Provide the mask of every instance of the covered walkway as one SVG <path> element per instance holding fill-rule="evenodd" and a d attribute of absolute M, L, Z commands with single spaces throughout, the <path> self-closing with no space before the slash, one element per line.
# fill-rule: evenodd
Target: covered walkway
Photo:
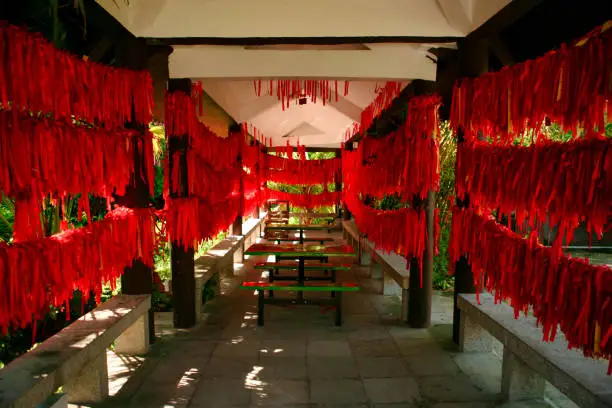
<path fill-rule="evenodd" d="M 0 291 L 0 408 L 352 407 L 459 408 L 612 408 L 612 210 L 612 16 L 600 5 L 554 0 L 380 0 L 376 2 L 335 1 L 57 0 L 41 13 L 38 0 L 24 0 L 0 6 Z"/>
<path fill-rule="evenodd" d="M 266 326 L 257 327 L 257 297 L 250 292 L 236 290 L 241 280 L 256 277 L 249 265 L 262 259 L 252 256 L 243 265 L 235 264 L 235 276 L 224 276 L 222 282 L 223 294 L 206 305 L 207 317 L 192 329 L 164 337 L 155 344 L 142 365 L 115 396 L 108 399 L 104 407 L 160 408 L 165 407 L 224 407 L 273 406 L 310 408 L 327 407 L 387 407 L 484 408 L 501 406 L 511 408 L 549 406 L 532 402 L 496 404 L 502 362 L 490 353 L 478 355 L 457 353 L 451 339 L 452 317 L 452 294 L 435 293 L 433 302 L 432 325 L 431 329 L 411 329 L 400 321 L 400 296 L 380 294 L 382 280 L 370 279 L 370 266 L 354 266 L 352 272 L 340 275 L 339 280 L 358 281 L 362 289 L 361 293 L 349 293 L 344 299 L 344 321 L 341 327 L 333 326 L 333 312 L 323 312 L 320 307 L 289 308 L 274 306 L 266 307 Z M 120 381 L 122 374 L 111 375 L 111 382 Z M 332 237 L 340 239 L 340 232 L 333 232 Z"/>

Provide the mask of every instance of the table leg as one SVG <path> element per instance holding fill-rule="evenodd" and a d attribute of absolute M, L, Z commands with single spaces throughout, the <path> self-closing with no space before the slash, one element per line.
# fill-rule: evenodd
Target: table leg
<path fill-rule="evenodd" d="M 341 326 L 342 322 L 342 293 L 340 290 L 335 298 L 336 302 L 335 325 L 337 326 Z"/>
<path fill-rule="evenodd" d="M 263 326 L 264 324 L 264 303 L 265 305 L 264 296 L 264 291 L 259 289 L 258 294 L 258 326 Z"/>
<path fill-rule="evenodd" d="M 274 282 L 274 273 L 278 271 L 276 270 L 270 270 L 269 273 L 269 282 L 272 283 Z M 273 290 L 269 290 L 268 293 L 268 297 L 272 298 L 273 296 L 274 298 L 274 292 Z"/>
<path fill-rule="evenodd" d="M 332 283 L 335 283 L 336 281 L 336 273 L 335 269 L 333 270 L 332 271 Z M 331 296 L 332 298 L 336 296 L 336 292 L 335 291 L 331 291 Z"/>
<path fill-rule="evenodd" d="M 302 244 L 304 243 L 303 231 L 304 230 L 300 229 L 299 243 Z"/>

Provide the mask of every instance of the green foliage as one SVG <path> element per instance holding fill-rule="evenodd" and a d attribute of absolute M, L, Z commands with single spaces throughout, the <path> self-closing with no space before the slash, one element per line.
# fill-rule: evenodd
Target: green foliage
<path fill-rule="evenodd" d="M 151 124 L 149 128 L 153 135 L 153 143 L 155 166 L 154 191 L 154 196 L 152 198 L 155 208 L 162 209 L 164 204 L 163 196 L 164 178 L 164 160 L 166 159 L 167 151 L 167 146 L 165 134 L 165 127 L 161 124 Z"/>
<path fill-rule="evenodd" d="M 332 159 L 336 157 L 336 153 L 334 152 L 307 152 L 306 155 L 307 160 L 319 160 Z"/>
<path fill-rule="evenodd" d="M 159 252 L 154 255 L 154 269 L 155 271 L 163 282 L 167 282 L 171 280 L 171 259 L 170 257 L 171 247 L 170 243 L 164 243 Z M 221 232 L 213 239 L 206 240 L 199 244 L 197 250 L 194 254 L 194 259 L 196 259 L 209 251 L 213 247 L 216 245 L 227 236 L 227 232 Z"/>
<path fill-rule="evenodd" d="M 451 287 L 454 279 L 448 276 L 449 263 L 448 256 L 448 245 L 450 237 L 450 231 L 452 215 L 452 207 L 455 196 L 455 173 L 456 151 L 456 141 L 448 122 L 441 122 L 440 129 L 440 188 L 436 198 L 436 207 L 438 211 L 440 222 L 439 254 L 434 256 L 434 262 L 433 285 L 435 289 L 445 290 Z"/>
<path fill-rule="evenodd" d="M 15 214 L 14 201 L 2 195 L 0 203 L 0 241 L 8 243 L 12 241 L 13 230 L 14 216 Z"/>
<path fill-rule="evenodd" d="M 204 285 L 202 289 L 202 304 L 204 304 L 218 295 L 218 287 L 219 275 L 215 273 Z"/>
<path fill-rule="evenodd" d="M 152 305 L 152 309 L 157 312 L 163 312 L 171 310 L 172 304 L 171 297 L 166 293 L 160 293 L 156 285 L 153 285 L 152 295 L 151 300 Z"/>
<path fill-rule="evenodd" d="M 386 211 L 391 210 L 395 210 L 409 207 L 409 204 L 402 201 L 402 197 L 397 193 L 390 195 L 386 195 L 381 199 L 374 199 L 370 197 L 366 197 L 364 201 L 366 201 L 372 207 L 376 209 Z"/>

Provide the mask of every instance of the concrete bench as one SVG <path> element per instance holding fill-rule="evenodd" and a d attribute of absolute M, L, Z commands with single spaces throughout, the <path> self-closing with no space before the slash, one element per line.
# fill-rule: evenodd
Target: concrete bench
<path fill-rule="evenodd" d="M 388 253 L 375 249 L 375 244 L 361 235 L 354 220 L 342 221 L 344 239 L 354 248 L 357 254 L 356 261 L 361 265 L 365 264 L 370 266 L 371 279 L 382 279 L 382 294 L 394 294 L 386 289 L 390 289 L 385 283 L 384 277 L 387 276 L 394 280 L 399 286 L 401 290 L 402 306 L 402 320 L 407 322 L 408 314 L 408 299 L 409 277 L 409 271 L 405 257 L 392 253 Z"/>
<path fill-rule="evenodd" d="M 505 304 L 495 304 L 492 295 L 482 294 L 478 305 L 475 294 L 463 294 L 458 296 L 458 306 L 460 310 L 460 351 L 492 351 L 492 336 L 498 339 L 503 345 L 502 379 L 501 396 L 502 400 L 527 400 L 543 398 L 546 380 L 582 408 L 599 408 L 612 407 L 612 376 L 606 376 L 607 361 L 585 358 L 578 350 L 568 350 L 567 343 L 560 332 L 553 343 L 542 342 L 542 330 L 536 326 L 536 319 L 532 317 L 522 317 L 515 320 L 513 309 Z"/>
<path fill-rule="evenodd" d="M 33 349 L 10 363 L 0 371 L 0 408 L 33 408 L 45 403 L 48 398 L 54 396 L 58 400 L 47 406 L 60 407 L 67 407 L 67 403 L 86 404 L 101 402 L 108 396 L 108 376 L 106 351 L 114 341 L 116 352 L 125 354 L 136 355 L 147 353 L 149 348 L 149 333 L 148 312 L 151 306 L 150 295 L 118 295 L 97 307 Z M 66 395 L 58 397 L 56 393 L 61 386 Z"/>
<path fill-rule="evenodd" d="M 357 255 L 355 259 L 355 264 L 361 264 L 361 241 L 362 237 L 358 230 L 354 220 L 346 220 L 342 222 L 343 239 L 347 241 L 348 244 L 352 246 L 355 251 Z"/>
<path fill-rule="evenodd" d="M 375 249 L 374 243 L 362 237 L 362 251 L 366 252 L 369 259 L 371 279 L 382 279 L 382 288 L 381 292 L 385 295 L 393 295 L 397 294 L 397 290 L 393 290 L 392 285 L 387 285 L 386 278 L 390 278 L 397 283 L 400 289 L 402 305 L 401 310 L 401 317 L 403 321 L 408 322 L 408 313 L 409 281 L 410 273 L 406 259 L 402 256 L 394 253 L 388 253 Z"/>
<path fill-rule="evenodd" d="M 243 223 L 243 229 L 244 235 L 240 236 L 231 235 L 218 243 L 203 255 L 199 257 L 195 260 L 195 272 L 196 320 L 200 320 L 202 313 L 202 292 L 205 284 L 215 275 L 222 276 L 233 276 L 234 270 L 234 262 L 240 263 L 244 263 L 244 249 L 255 243 L 262 233 L 265 213 L 262 218 L 256 219 L 252 218 Z M 217 278 L 217 290 L 220 291 L 221 280 Z"/>

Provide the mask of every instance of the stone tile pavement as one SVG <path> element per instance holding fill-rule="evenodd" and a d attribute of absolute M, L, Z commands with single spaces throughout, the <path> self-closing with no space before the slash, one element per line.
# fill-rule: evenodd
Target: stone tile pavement
<path fill-rule="evenodd" d="M 333 325 L 333 312 L 324 312 L 318 307 L 287 307 L 267 306 L 265 327 L 256 327 L 256 297 L 253 293 L 237 290 L 236 286 L 245 275 L 242 271 L 236 277 L 225 277 L 223 281 L 224 293 L 207 305 L 207 318 L 192 330 L 177 332 L 158 341 L 138 370 L 133 372 L 119 391 L 105 403 L 103 407 L 157 408 L 165 407 L 214 408 L 245 407 L 330 408 L 334 407 L 377 408 L 490 408 L 500 406 L 507 408 L 547 407 L 543 402 L 504 404 L 496 403 L 501 367 L 500 361 L 493 356 L 464 355 L 456 353 L 450 341 L 450 323 L 452 319 L 452 297 L 437 292 L 434 301 L 433 327 L 427 330 L 411 329 L 399 321 L 400 299 L 396 296 L 383 296 L 377 293 L 382 282 L 368 279 L 368 268 L 355 266 L 351 272 L 342 276 L 342 280 L 357 280 L 364 289 L 359 293 L 347 293 L 344 299 L 344 322 L 342 328 Z M 254 272 L 246 271 L 246 277 L 255 278 Z M 251 262 L 258 259 L 247 259 L 246 269 Z"/>

